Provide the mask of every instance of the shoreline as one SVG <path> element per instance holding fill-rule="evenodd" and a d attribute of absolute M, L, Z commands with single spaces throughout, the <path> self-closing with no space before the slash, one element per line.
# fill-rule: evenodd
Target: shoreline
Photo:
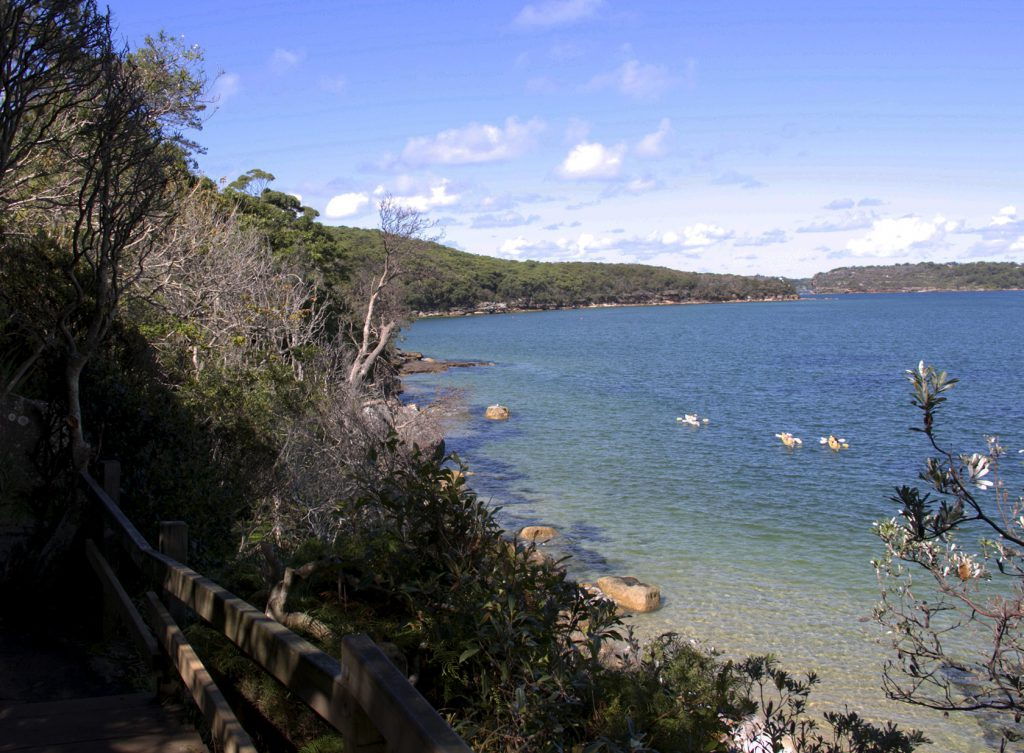
<path fill-rule="evenodd" d="M 1022 292 L 1024 288 L 976 288 L 962 289 L 940 288 L 914 288 L 916 289 L 886 290 L 879 289 L 861 290 L 821 291 L 822 292 L 809 291 L 807 295 L 819 296 L 873 294 L 908 294 L 931 293 L 987 293 L 1010 292 Z"/>
<path fill-rule="evenodd" d="M 1023 292 L 1024 288 L 974 288 L 962 289 L 940 288 L 917 288 L 896 290 L 886 289 L 807 291 L 790 295 L 780 295 L 757 298 L 672 300 L 668 299 L 628 302 L 593 303 L 574 305 L 549 305 L 533 307 L 511 305 L 501 302 L 481 302 L 474 308 L 413 312 L 413 319 L 446 318 L 521 313 L 537 313 L 549 311 L 562 311 L 615 308 L 676 306 L 722 304 L 767 303 L 788 302 L 811 300 L 815 297 L 825 296 L 870 294 L 874 295 L 891 294 L 952 293 L 980 293 Z"/>
<path fill-rule="evenodd" d="M 574 540 L 568 533 L 542 520 L 532 519 L 517 520 L 513 527 L 508 527 L 508 522 L 498 521 L 502 531 L 501 538 L 507 542 L 517 544 L 521 542 L 534 548 L 529 557 L 532 562 L 546 562 L 593 595 L 597 595 L 616 604 L 617 614 L 623 624 L 635 629 L 637 616 L 659 611 L 666 603 L 659 584 L 652 584 L 627 574 L 606 571 L 603 576 L 587 578 L 571 573 L 564 560 L 573 558 Z M 482 367 L 495 366 L 495 362 L 477 361 L 447 361 L 426 356 L 422 353 L 413 351 L 398 351 L 397 355 L 401 360 L 398 369 L 400 388 L 399 401 L 407 388 L 401 377 L 409 375 L 444 373 L 451 368 Z M 597 585 L 598 578 L 606 576 L 634 581 L 633 588 L 652 589 L 657 593 L 658 606 L 653 608 L 630 608 Z M 467 466 L 464 472 L 453 468 L 452 473 L 461 477 L 469 490 L 476 493 L 469 483 L 469 477 L 477 474 Z M 552 535 L 541 538 L 523 534 L 530 528 L 550 529 Z M 468 425 L 476 418 L 467 410 L 458 419 L 461 424 Z M 503 508 L 501 504 L 495 507 L 488 501 L 488 506 L 496 513 Z M 439 433 L 441 442 L 446 443 L 448 438 L 442 429 Z M 454 412 L 447 418 L 455 418 Z"/>
<path fill-rule="evenodd" d="M 475 309 L 452 309 L 444 311 L 418 311 L 414 313 L 414 318 L 451 318 L 500 314 L 523 313 L 532 313 L 550 311 L 637 307 L 672 306 L 716 304 L 761 303 L 796 301 L 802 299 L 799 294 L 724 300 L 701 299 L 683 300 L 670 300 L 666 299 L 636 302 L 594 303 L 575 305 L 556 305 L 533 307 L 512 306 L 506 303 L 494 302 L 481 302 Z"/>

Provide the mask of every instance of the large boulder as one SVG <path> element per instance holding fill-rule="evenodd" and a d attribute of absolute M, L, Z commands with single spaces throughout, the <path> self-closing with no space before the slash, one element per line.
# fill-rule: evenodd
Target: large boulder
<path fill-rule="evenodd" d="M 624 609 L 635 612 L 650 612 L 659 608 L 661 603 L 660 588 L 646 584 L 633 577 L 607 576 L 597 579 L 597 585 L 603 593 Z"/>
<path fill-rule="evenodd" d="M 507 420 L 510 416 L 510 411 L 508 407 L 498 404 L 487 406 L 485 413 L 485 418 L 491 420 Z"/>
<path fill-rule="evenodd" d="M 527 541 L 538 543 L 544 543 L 554 538 L 560 534 L 554 527 L 546 526 L 534 525 L 536 526 L 526 526 L 519 531 L 518 538 Z"/>

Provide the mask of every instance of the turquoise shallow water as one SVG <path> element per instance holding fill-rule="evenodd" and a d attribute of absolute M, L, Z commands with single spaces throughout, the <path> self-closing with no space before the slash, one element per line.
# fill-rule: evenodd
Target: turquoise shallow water
<path fill-rule="evenodd" d="M 906 430 L 919 421 L 902 374 L 922 359 L 947 369 L 962 380 L 947 405 L 944 435 L 960 450 L 983 450 L 985 434 L 999 434 L 1010 449 L 1024 448 L 1024 292 L 840 296 L 781 303 L 597 309 L 417 321 L 408 331 L 402 347 L 442 358 L 495 361 L 496 366 L 406 378 L 409 399 L 422 400 L 438 389 L 460 388 L 474 418 L 450 428 L 449 445 L 476 471 L 470 485 L 497 505 L 508 528 L 531 521 L 553 524 L 566 533 L 574 575 L 629 574 L 660 585 L 666 602 L 660 611 L 636 619 L 640 632 L 673 630 L 705 641 L 731 655 L 773 651 L 791 668 L 816 670 L 824 680 L 813 696 L 819 709 L 841 706 L 927 730 L 937 751 L 989 751 L 983 723 L 887 702 L 879 689 L 880 664 L 885 654 L 869 616 L 878 591 L 870 561 L 880 550 L 870 522 L 896 513 L 887 499 L 894 485 L 913 482 L 926 449 L 920 436 Z M 512 419 L 504 424 L 483 421 L 483 407 L 496 401 L 511 407 Z M 837 455 L 818 446 L 818 437 L 832 432 L 847 439 L 852 448 Z M 787 430 L 804 439 L 803 448 L 787 451 L 773 435 Z M 695 412 L 711 420 L 700 429 L 678 424 L 674 417 Z M 1012 490 L 1021 488 L 1019 467 L 1007 467 Z"/>

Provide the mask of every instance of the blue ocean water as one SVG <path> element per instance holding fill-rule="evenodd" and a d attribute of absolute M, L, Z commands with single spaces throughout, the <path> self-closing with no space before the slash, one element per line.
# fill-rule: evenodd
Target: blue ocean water
<path fill-rule="evenodd" d="M 819 710 L 847 706 L 869 716 L 923 729 L 935 740 L 934 751 L 990 751 L 983 723 L 888 702 L 880 691 L 880 629 L 868 617 L 879 592 L 870 560 L 881 552 L 870 523 L 897 512 L 887 499 L 896 485 L 913 483 L 927 449 L 922 436 L 907 429 L 920 421 L 902 373 L 924 359 L 962 379 L 945 407 L 940 435 L 959 451 L 984 451 L 986 435 L 998 434 L 1013 454 L 1004 469 L 1012 490 L 1022 489 L 1018 450 L 1024 443 L 1024 292 L 840 295 L 780 303 L 611 308 L 422 320 L 409 327 L 402 347 L 439 358 L 494 361 L 496 365 L 405 378 L 409 399 L 424 400 L 439 390 L 457 388 L 468 406 L 468 419 L 449 426 L 448 443 L 474 471 L 469 485 L 502 509 L 501 518 L 507 527 L 540 521 L 563 530 L 573 574 L 586 580 L 605 574 L 629 574 L 662 587 L 664 608 L 635 620 L 639 632 L 678 631 L 733 655 L 773 652 L 790 668 L 817 671 L 824 681 L 812 695 Z M 483 421 L 484 406 L 499 402 L 512 408 L 511 421 L 499 423 Z M 834 454 L 818 444 L 830 432 L 847 439 L 851 449 Z M 803 447 L 788 451 L 773 435 L 786 430 L 803 439 Z M 675 422 L 686 412 L 710 418 L 700 429 Z"/>

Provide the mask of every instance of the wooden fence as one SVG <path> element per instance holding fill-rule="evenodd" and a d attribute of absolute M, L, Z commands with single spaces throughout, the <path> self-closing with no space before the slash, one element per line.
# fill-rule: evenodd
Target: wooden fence
<path fill-rule="evenodd" d="M 87 496 L 101 509 L 106 527 L 104 538 L 113 538 L 154 591 L 146 593 L 148 620 L 144 620 L 96 543 L 87 541 L 87 558 L 103 586 L 107 615 L 116 615 L 129 629 L 142 655 L 155 667 L 169 659 L 208 721 L 218 746 L 228 753 L 255 753 L 255 748 L 172 616 L 186 606 L 303 701 L 344 737 L 347 751 L 363 753 L 472 753 L 466 744 L 366 635 L 350 635 L 342 639 L 340 660 L 324 652 L 208 578 L 187 567 L 187 530 L 182 522 L 161 522 L 159 550 L 152 547 L 116 504 L 119 470 L 114 464 L 106 466 L 103 486 L 87 473 L 80 475 Z M 167 609 L 157 593 L 170 598 Z"/>

